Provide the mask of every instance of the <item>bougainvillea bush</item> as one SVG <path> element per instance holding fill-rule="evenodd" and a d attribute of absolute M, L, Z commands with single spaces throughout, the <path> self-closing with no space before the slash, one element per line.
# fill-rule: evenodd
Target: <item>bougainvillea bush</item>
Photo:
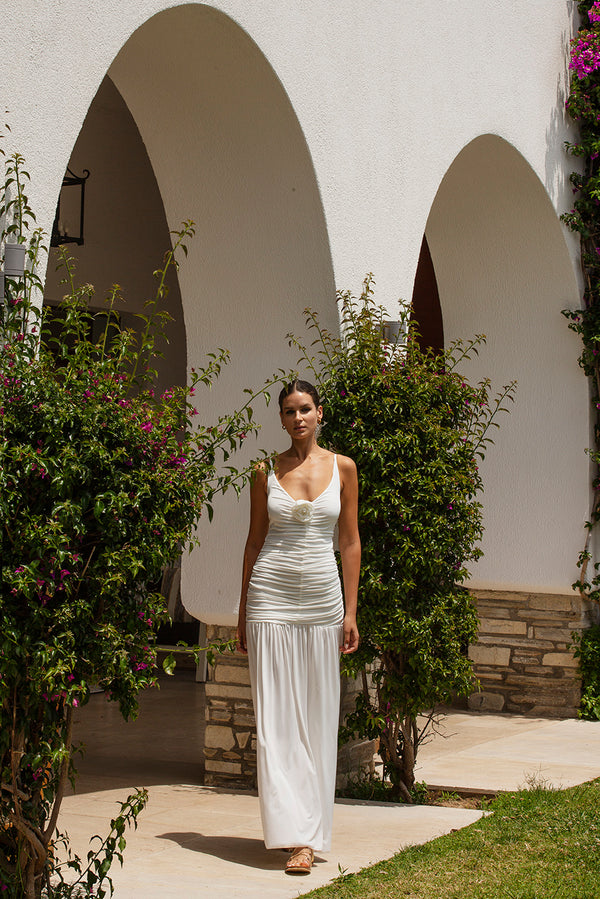
<path fill-rule="evenodd" d="M 484 342 L 482 336 L 465 345 L 459 342 L 443 353 L 421 352 L 415 326 L 409 324 L 409 309 L 402 312 L 404 335 L 394 344 L 383 342 L 385 311 L 375 305 L 370 275 L 358 300 L 347 293 L 340 294 L 343 340 L 339 340 L 320 327 L 317 316 L 309 310 L 307 324 L 317 334 L 310 348 L 291 338 L 303 350 L 303 364 L 311 366 L 323 397 L 325 424 L 321 438 L 329 447 L 356 460 L 359 479 L 359 526 L 363 550 L 358 615 L 361 642 L 357 654 L 343 657 L 346 672 L 363 678 L 363 691 L 358 696 L 356 711 L 348 719 L 342 736 L 378 737 L 386 774 L 390 777 L 395 795 L 410 800 L 418 744 L 424 733 L 417 726 L 418 716 L 456 695 L 472 692 L 474 684 L 467 648 L 477 635 L 477 614 L 463 583 L 468 576 L 468 565 L 482 554 L 477 545 L 482 533 L 481 507 L 477 497 L 483 487 L 478 465 L 490 441 L 489 430 L 513 393 L 515 384 L 509 385 L 492 401 L 487 380 L 473 387 L 456 369 Z M 372 687 L 363 673 L 368 666 L 372 673 Z"/>
<path fill-rule="evenodd" d="M 580 335 L 584 347 L 578 362 L 590 379 L 591 397 L 596 414 L 594 426 L 595 444 L 590 453 L 596 472 L 600 456 L 600 263 L 600 1 L 578 3 L 582 19 L 579 33 L 571 42 L 571 86 L 566 109 L 578 126 L 578 141 L 566 146 L 570 153 L 581 160 L 581 169 L 570 176 L 575 196 L 573 209 L 562 217 L 568 226 L 580 236 L 584 283 L 582 309 L 564 311 L 571 329 Z M 597 573 L 589 575 L 588 568 L 591 557 L 591 536 L 593 528 L 600 518 L 600 479 L 596 476 L 593 486 L 596 491 L 596 497 L 587 526 L 588 536 L 579 560 L 582 575 L 574 586 L 593 599 L 600 600 L 600 578 Z"/>
<path fill-rule="evenodd" d="M 0 602 L 0 895 L 34 898 L 49 890 L 55 859 L 49 850 L 66 781 L 72 772 L 71 733 L 74 707 L 87 702 L 92 684 L 117 703 L 126 719 L 136 714 L 138 692 L 156 683 L 155 631 L 168 617 L 159 587 L 161 572 L 190 542 L 197 520 L 211 505 L 215 496 L 231 486 L 239 487 L 248 471 L 222 465 L 256 427 L 252 420 L 251 397 L 239 409 L 209 426 L 198 424 L 199 392 L 213 383 L 227 359 L 225 350 L 211 355 L 204 366 L 192 370 L 188 384 L 154 395 L 154 363 L 167 322 L 164 306 L 167 272 L 194 232 L 192 222 L 183 225 L 157 274 L 157 294 L 147 305 L 138 331 L 121 331 L 116 325 L 120 291 L 114 287 L 101 317 L 100 339 L 92 340 L 94 314 L 88 310 L 93 288 L 76 284 L 72 260 L 63 253 L 65 296 L 62 308 L 41 318 L 31 302 L 31 291 L 40 287 L 35 271 L 40 235 L 26 230 L 31 218 L 21 187 L 9 237 L 28 245 L 28 266 L 22 280 L 7 282 L 6 301 L 2 309 L 0 364 L 0 526 L 2 576 Z M 7 168 L 26 182 L 21 159 L 15 156 Z"/>
<path fill-rule="evenodd" d="M 575 197 L 573 209 L 562 217 L 571 230 L 579 234 L 584 282 L 584 290 L 581 309 L 564 311 L 571 329 L 580 336 L 583 346 L 578 362 L 589 378 L 594 427 L 594 443 L 588 452 L 593 464 L 593 487 L 595 494 L 586 528 L 586 539 L 578 561 L 581 576 L 573 586 L 584 597 L 600 602 L 600 562 L 593 563 L 592 537 L 600 519 L 600 478 L 597 473 L 600 460 L 600 1 L 587 0 L 577 3 L 581 18 L 579 33 L 571 42 L 570 70 L 571 79 L 567 110 L 577 126 L 578 136 L 576 141 L 567 145 L 568 152 L 580 160 L 579 169 L 570 175 Z M 590 679 L 586 659 L 600 656 L 600 632 L 597 627 L 591 629 L 576 646 L 582 680 L 580 716 L 595 719 L 598 715 L 597 679 Z"/>

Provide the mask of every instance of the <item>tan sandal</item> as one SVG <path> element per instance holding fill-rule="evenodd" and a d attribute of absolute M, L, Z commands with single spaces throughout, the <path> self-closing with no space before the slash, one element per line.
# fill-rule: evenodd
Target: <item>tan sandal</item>
<path fill-rule="evenodd" d="M 309 874 L 314 860 L 314 851 L 309 847 L 296 847 L 292 852 L 286 864 L 285 873 L 293 875 L 302 875 Z"/>

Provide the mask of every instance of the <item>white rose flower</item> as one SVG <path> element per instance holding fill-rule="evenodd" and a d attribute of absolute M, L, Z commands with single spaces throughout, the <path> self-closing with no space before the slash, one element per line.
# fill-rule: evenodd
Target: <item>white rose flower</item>
<path fill-rule="evenodd" d="M 294 519 L 300 522 L 308 522 L 312 519 L 313 511 L 313 503 L 306 500 L 299 500 L 294 503 L 291 514 Z"/>

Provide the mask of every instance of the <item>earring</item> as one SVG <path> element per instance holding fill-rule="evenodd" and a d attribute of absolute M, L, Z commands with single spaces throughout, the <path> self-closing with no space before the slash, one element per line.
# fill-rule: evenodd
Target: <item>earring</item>
<path fill-rule="evenodd" d="M 284 430 L 286 430 L 285 425 L 282 424 L 282 430 L 286 431 Z"/>

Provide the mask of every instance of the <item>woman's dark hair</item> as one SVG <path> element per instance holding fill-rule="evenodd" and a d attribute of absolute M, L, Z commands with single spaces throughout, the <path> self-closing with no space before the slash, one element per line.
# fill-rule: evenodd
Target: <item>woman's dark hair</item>
<path fill-rule="evenodd" d="M 284 386 L 279 395 L 278 401 L 280 411 L 283 411 L 283 402 L 285 398 L 296 392 L 306 393 L 310 395 L 317 409 L 321 403 L 317 389 L 310 383 L 306 381 L 298 379 L 296 379 Z"/>

